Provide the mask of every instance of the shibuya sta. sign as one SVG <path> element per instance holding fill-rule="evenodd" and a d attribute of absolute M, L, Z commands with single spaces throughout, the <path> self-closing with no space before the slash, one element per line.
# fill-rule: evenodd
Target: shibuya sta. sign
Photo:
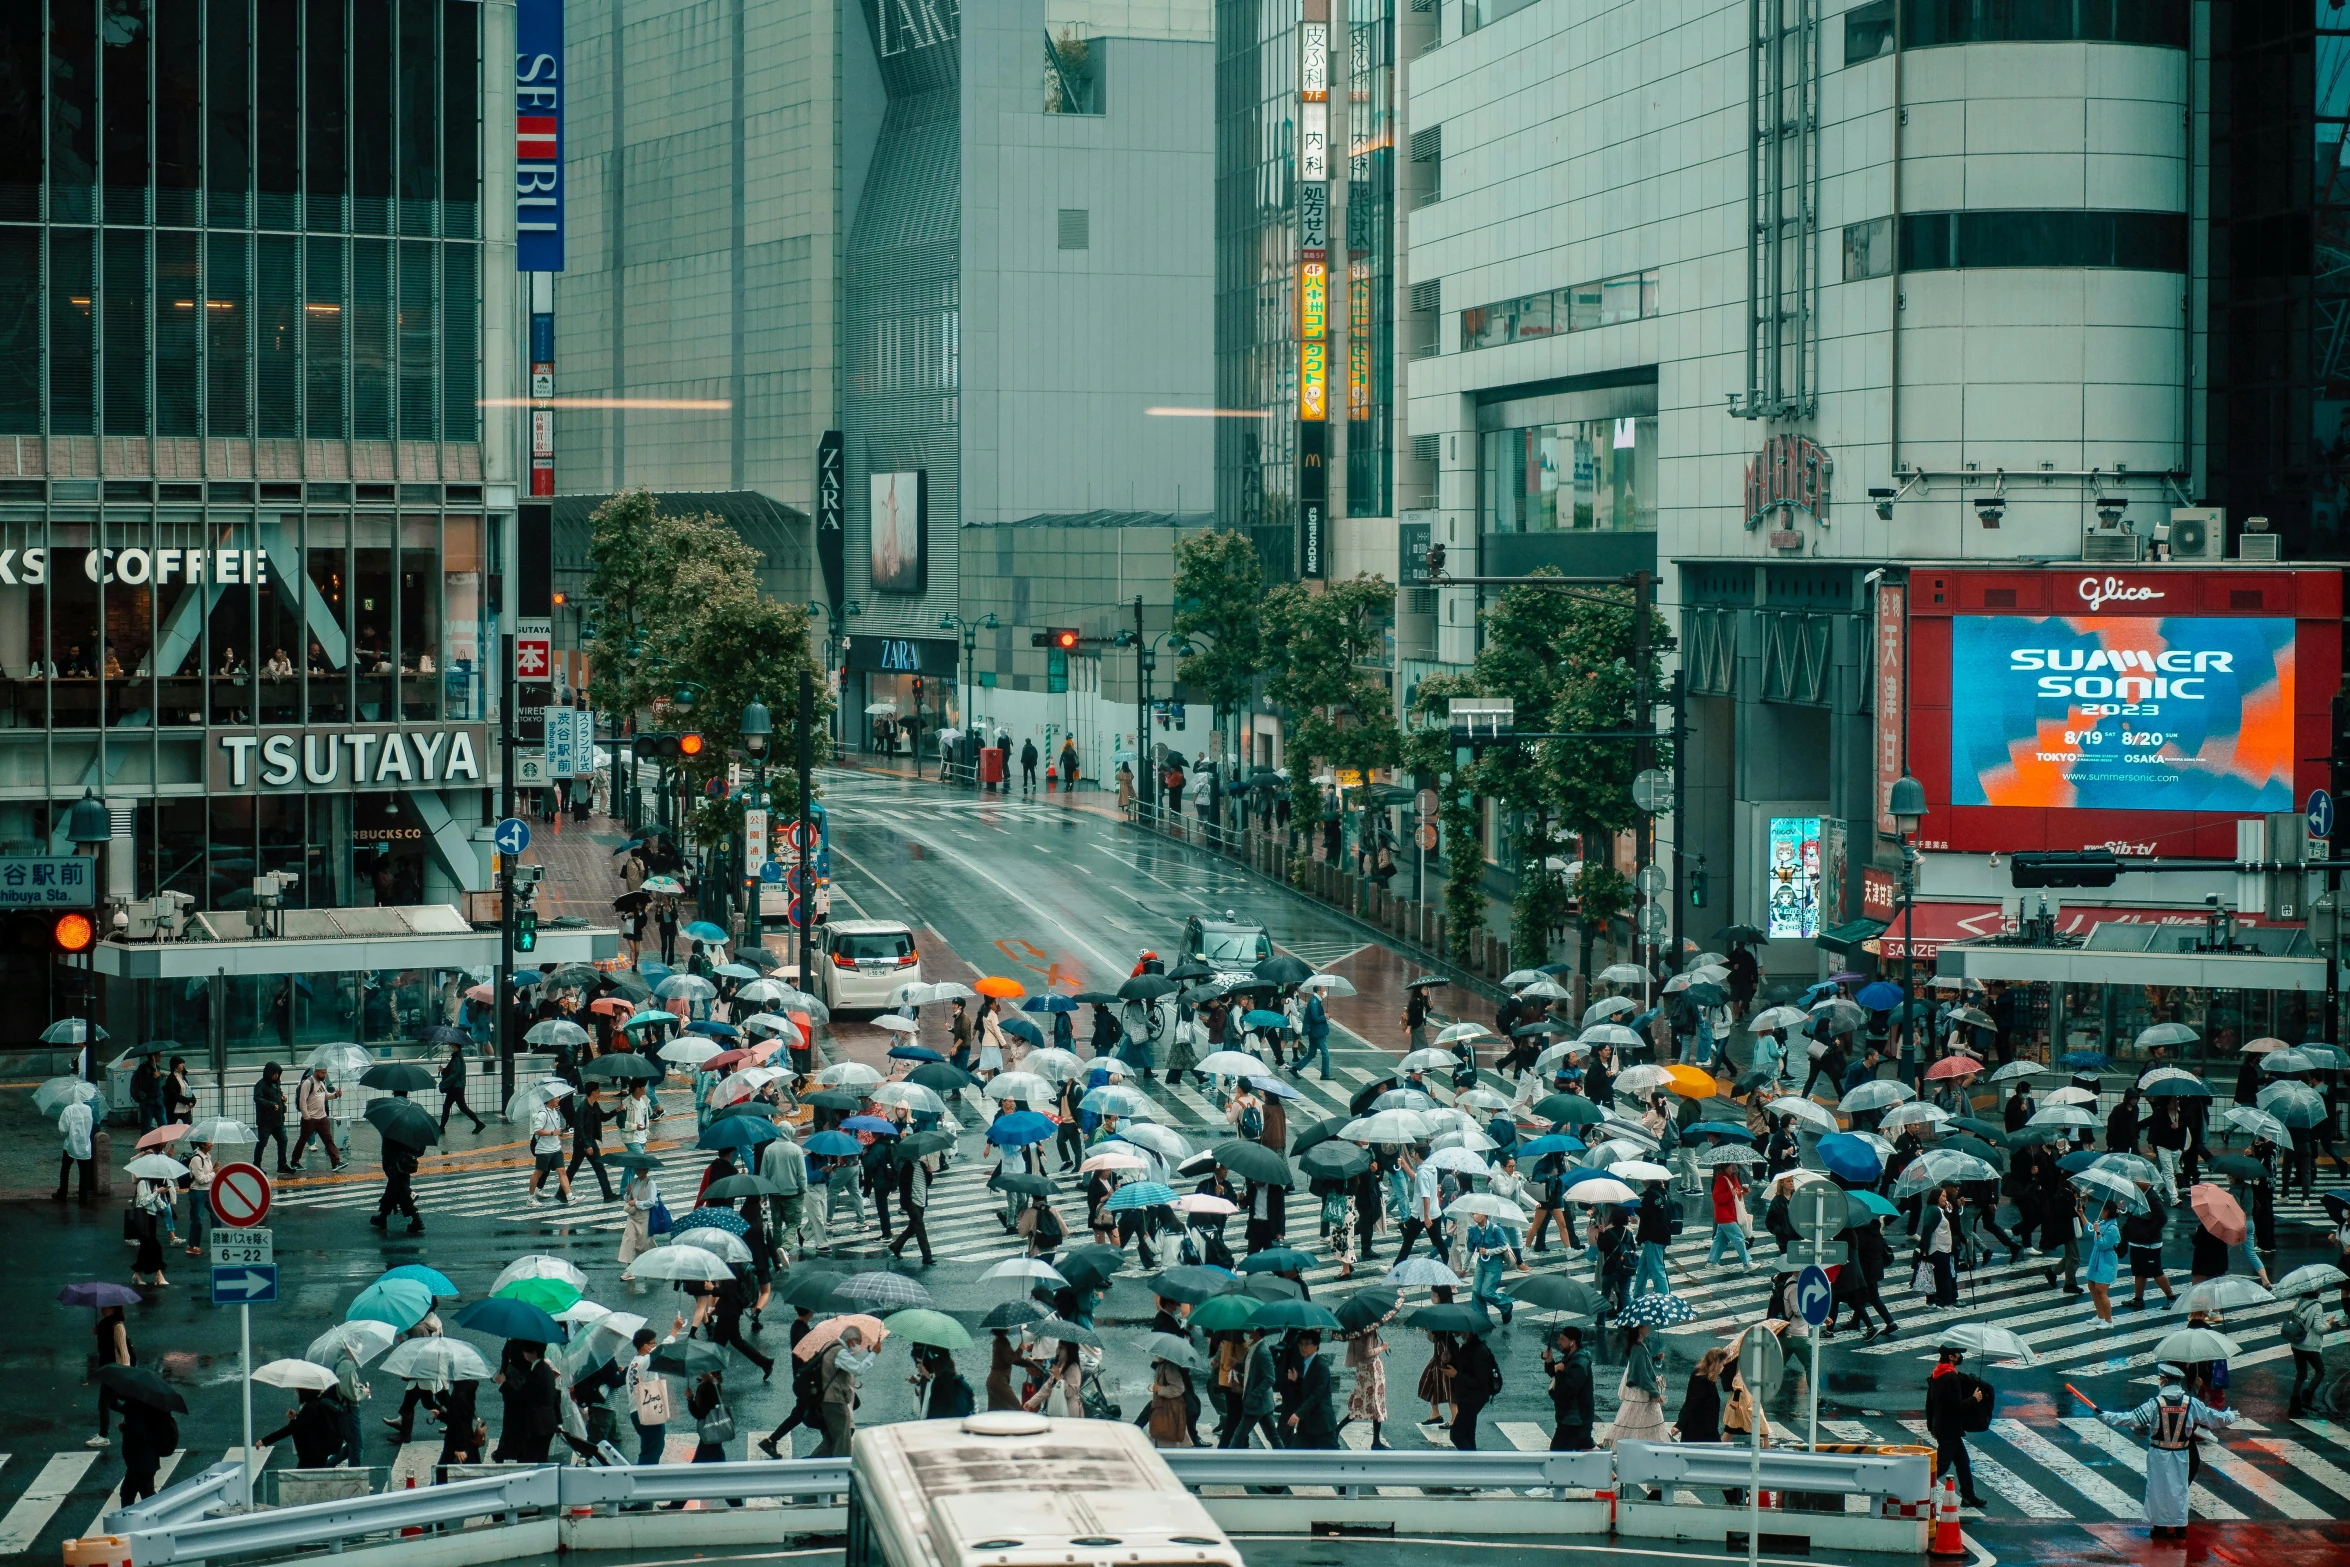
<path fill-rule="evenodd" d="M 391 790 L 478 786 L 483 783 L 487 743 L 487 726 L 375 726 L 217 732 L 212 737 L 209 771 L 212 790 L 277 792 L 312 789 Z"/>

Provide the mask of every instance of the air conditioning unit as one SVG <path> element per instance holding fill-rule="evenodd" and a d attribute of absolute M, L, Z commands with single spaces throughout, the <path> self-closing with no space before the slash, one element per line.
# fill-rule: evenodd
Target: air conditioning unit
<path fill-rule="evenodd" d="M 2225 558 L 2226 513 L 2223 508 L 2201 507 L 2186 508 L 2174 507 L 2169 514 L 2169 521 L 2163 536 L 2168 548 L 2168 558 L 2174 561 L 2199 561 L 2218 562 Z"/>
<path fill-rule="evenodd" d="M 2083 533 L 2081 558 L 2084 563 L 2135 563 L 2145 559 L 2146 538 L 2142 535 L 2120 528 L 2089 527 Z"/>

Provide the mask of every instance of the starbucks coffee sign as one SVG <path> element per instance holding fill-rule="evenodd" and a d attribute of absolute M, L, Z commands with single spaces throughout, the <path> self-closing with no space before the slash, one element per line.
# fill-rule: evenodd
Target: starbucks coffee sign
<path fill-rule="evenodd" d="M 212 791 L 396 790 L 479 786 L 484 782 L 488 751 L 486 725 L 361 725 L 272 730 L 213 732 L 209 769 Z"/>

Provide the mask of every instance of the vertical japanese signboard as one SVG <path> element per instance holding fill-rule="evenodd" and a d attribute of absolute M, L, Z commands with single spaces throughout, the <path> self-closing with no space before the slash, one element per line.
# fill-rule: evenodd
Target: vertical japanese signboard
<path fill-rule="evenodd" d="M 1877 587 L 1875 638 L 1875 799 L 1877 832 L 1891 838 L 1899 833 L 1889 807 L 1893 784 L 1902 776 L 1904 764 L 1903 732 L 1906 719 L 1906 584 L 1883 580 Z"/>
<path fill-rule="evenodd" d="M 1299 256 L 1297 282 L 1299 352 L 1297 399 L 1298 438 L 1299 570 L 1307 578 L 1325 577 L 1327 533 L 1329 234 L 1328 178 L 1329 0 L 1305 0 L 1299 40 Z"/>
<path fill-rule="evenodd" d="M 563 0 L 516 0 L 516 194 L 517 270 L 524 272 L 554 272 L 564 269 L 563 110 L 566 91 L 563 43 Z"/>

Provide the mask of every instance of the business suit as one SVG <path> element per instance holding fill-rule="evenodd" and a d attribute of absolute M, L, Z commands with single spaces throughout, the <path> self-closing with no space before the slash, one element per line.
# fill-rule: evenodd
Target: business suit
<path fill-rule="evenodd" d="M 1240 1410 L 1223 1434 L 1220 1446 L 1229 1449 L 1246 1447 L 1251 1432 L 1261 1427 L 1268 1447 L 1279 1448 L 1284 1445 L 1280 1428 L 1274 1417 L 1277 1406 L 1277 1370 L 1270 1341 L 1260 1336 L 1250 1348 L 1245 1365 Z"/>
<path fill-rule="evenodd" d="M 1289 1445 L 1303 1449 L 1324 1449 L 1338 1447 L 1338 1438 L 1332 1404 L 1332 1386 L 1330 1374 L 1324 1358 L 1318 1352 L 1299 1365 L 1292 1401 L 1294 1422 L 1288 1436 Z"/>

